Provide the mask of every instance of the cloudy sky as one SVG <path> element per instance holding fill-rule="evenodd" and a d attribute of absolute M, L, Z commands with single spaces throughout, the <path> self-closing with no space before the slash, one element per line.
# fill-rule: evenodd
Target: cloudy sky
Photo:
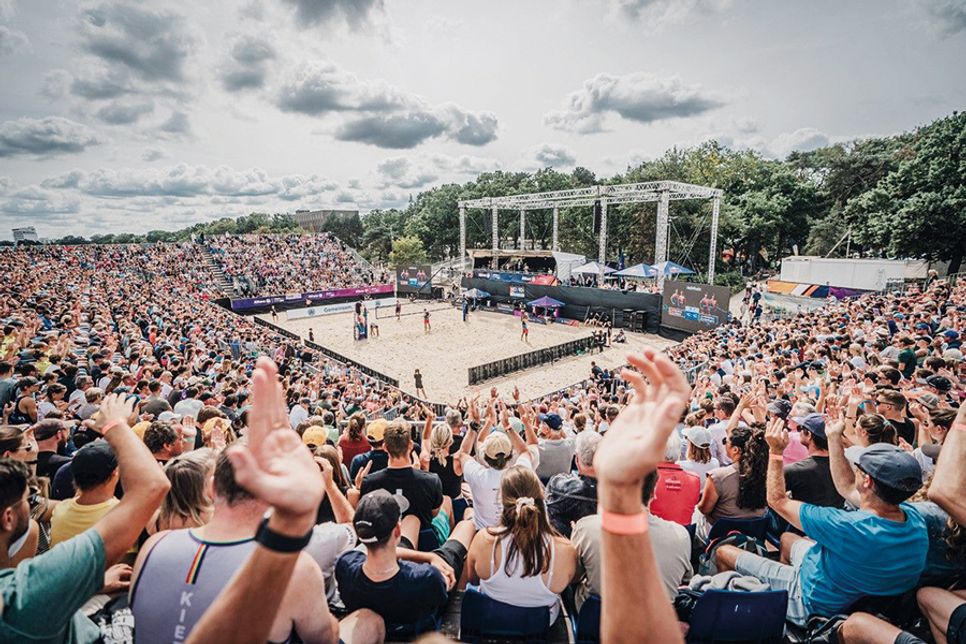
<path fill-rule="evenodd" d="M 404 204 L 411 193 L 449 181 L 464 181 L 485 170 L 584 166 L 606 176 L 676 145 L 691 145 L 712 138 L 774 157 L 856 137 L 897 133 L 966 107 L 966 0 L 801 0 L 486 0 L 168 0 L 161 2 L 122 0 L 0 0 L 0 238 L 10 238 L 10 227 L 34 224 L 42 236 L 170 229 L 226 215 L 335 207 L 375 208 Z"/>

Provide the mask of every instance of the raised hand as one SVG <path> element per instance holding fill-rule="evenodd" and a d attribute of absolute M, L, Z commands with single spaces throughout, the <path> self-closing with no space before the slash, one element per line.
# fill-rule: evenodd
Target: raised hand
<path fill-rule="evenodd" d="M 252 380 L 252 406 L 248 416 L 249 428 L 247 445 L 234 444 L 228 451 L 238 484 L 260 500 L 271 505 L 277 514 L 293 518 L 302 517 L 315 513 L 322 498 L 323 482 L 321 473 L 310 452 L 288 422 L 284 395 L 278 379 L 278 368 L 270 359 L 263 357 L 258 360 Z"/>
<path fill-rule="evenodd" d="M 766 428 L 765 439 L 772 453 L 783 453 L 789 442 L 789 436 L 783 419 L 776 418 L 770 422 Z"/>
<path fill-rule="evenodd" d="M 667 441 L 685 407 L 690 389 L 682 372 L 667 356 L 648 348 L 640 355 L 628 355 L 628 362 L 639 371 L 622 370 L 622 378 L 633 386 L 635 395 L 630 404 L 624 408 L 611 425 L 600 444 L 593 460 L 600 481 L 616 486 L 636 488 L 639 502 L 641 484 L 645 476 L 654 469 L 663 458 Z"/>
<path fill-rule="evenodd" d="M 132 397 L 128 398 L 118 394 L 109 394 L 104 399 L 99 407 L 98 417 L 94 424 L 95 430 L 99 433 L 103 433 L 104 427 L 113 422 L 122 423 L 126 423 L 134 412 L 135 399 Z"/>

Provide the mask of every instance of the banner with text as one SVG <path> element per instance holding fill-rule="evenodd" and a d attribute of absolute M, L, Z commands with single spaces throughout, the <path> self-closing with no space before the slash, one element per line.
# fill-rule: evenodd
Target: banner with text
<path fill-rule="evenodd" d="M 274 305 L 282 304 L 290 306 L 303 301 L 307 307 L 316 302 L 346 298 L 357 298 L 376 295 L 391 294 L 393 290 L 393 284 L 381 284 L 369 286 L 348 288 L 271 296 L 235 299 L 231 300 L 231 308 L 235 311 L 240 311 L 248 309 L 265 308 Z"/>

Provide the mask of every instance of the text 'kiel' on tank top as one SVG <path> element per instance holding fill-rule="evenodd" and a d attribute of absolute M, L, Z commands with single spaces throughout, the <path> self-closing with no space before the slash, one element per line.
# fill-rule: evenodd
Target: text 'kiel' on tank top
<path fill-rule="evenodd" d="M 214 600 L 244 563 L 255 547 L 254 539 L 226 542 L 208 542 L 197 537 L 188 529 L 167 532 L 154 546 L 143 565 L 132 594 L 131 608 L 134 615 L 138 644 L 168 644 L 187 640 L 188 635 Z"/>

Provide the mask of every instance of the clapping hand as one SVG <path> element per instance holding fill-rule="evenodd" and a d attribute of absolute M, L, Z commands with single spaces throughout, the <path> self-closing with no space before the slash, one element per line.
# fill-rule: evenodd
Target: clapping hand
<path fill-rule="evenodd" d="M 768 424 L 765 434 L 765 439 L 772 453 L 777 454 L 782 454 L 789 443 L 789 435 L 785 425 L 785 421 L 780 418 L 776 418 Z"/>
<path fill-rule="evenodd" d="M 633 386 L 635 396 L 611 424 L 599 446 L 594 459 L 594 466 L 602 485 L 615 489 L 619 493 L 612 499 L 602 499 L 605 509 L 620 511 L 620 506 L 615 510 L 613 501 L 627 509 L 640 504 L 641 485 L 645 476 L 652 471 L 663 458 L 668 438 L 675 427 L 686 404 L 690 388 L 680 369 L 667 356 L 648 348 L 640 355 L 629 355 L 627 361 L 639 371 L 622 370 L 622 378 Z"/>
<path fill-rule="evenodd" d="M 258 360 L 253 376 L 252 405 L 249 414 L 248 444 L 231 446 L 228 451 L 238 484 L 260 500 L 272 506 L 276 515 L 285 520 L 304 523 L 306 519 L 310 527 L 322 498 L 323 482 L 321 473 L 310 452 L 288 422 L 284 395 L 278 379 L 278 368 L 270 359 L 263 357 Z"/>

